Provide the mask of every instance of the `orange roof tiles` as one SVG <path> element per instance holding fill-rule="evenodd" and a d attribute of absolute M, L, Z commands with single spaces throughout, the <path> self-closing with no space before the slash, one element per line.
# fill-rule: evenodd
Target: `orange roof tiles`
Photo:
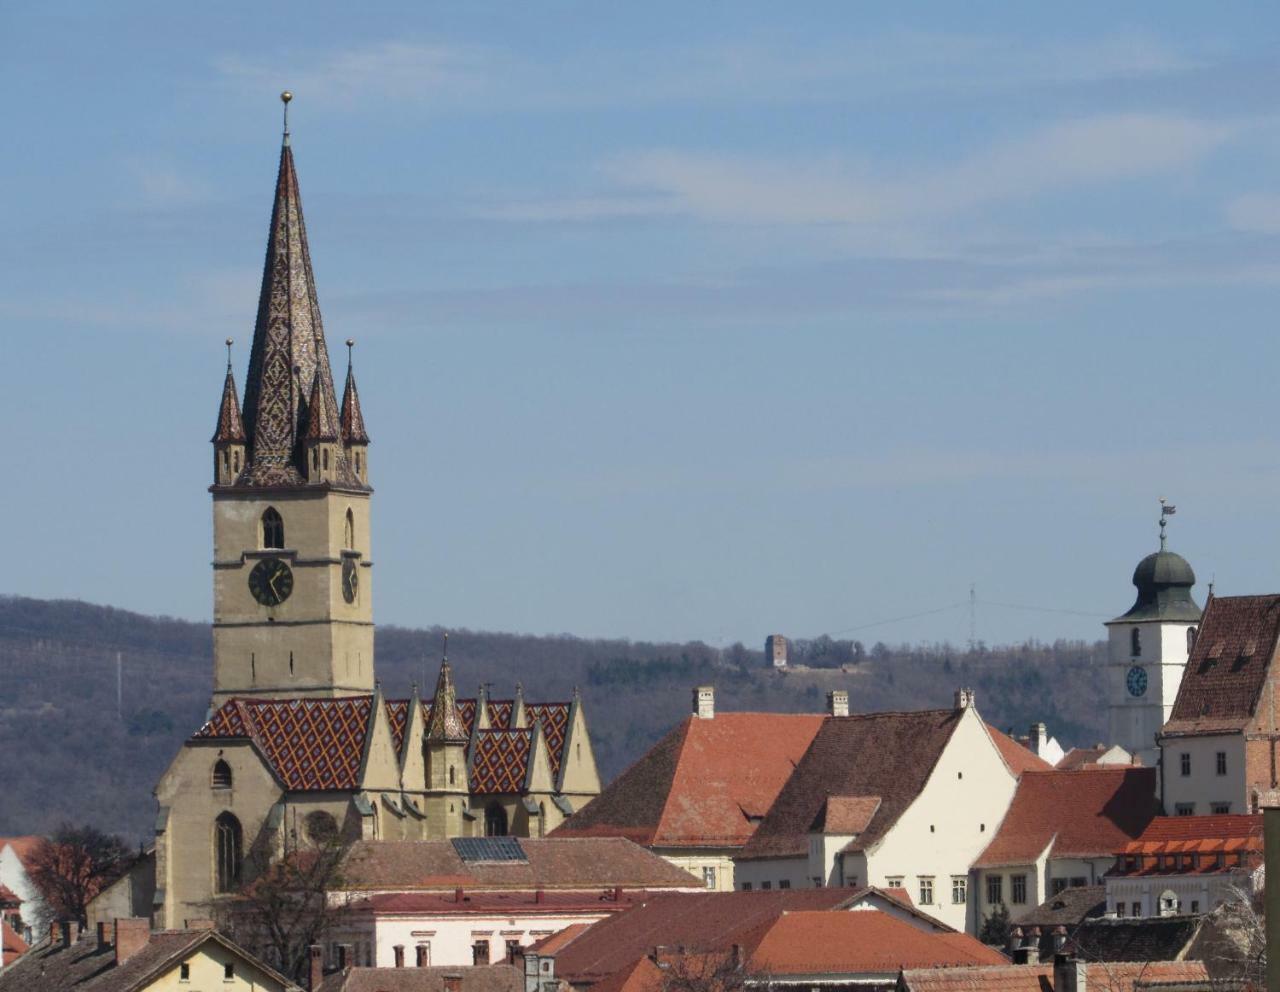
<path fill-rule="evenodd" d="M 1211 597 L 1206 607 L 1191 655 L 1185 667 L 1178 694 L 1169 720 L 1161 731 L 1165 735 L 1188 735 L 1242 730 L 1253 722 L 1280 635 L 1280 595 Z"/>
<path fill-rule="evenodd" d="M 900 987 L 910 992 L 1055 992 L 1054 971 L 1052 965 L 1008 965 L 1001 967 L 966 967 L 935 969 L 908 969 L 902 973 Z M 1131 992 L 1141 983 L 1143 987 L 1165 983 L 1198 983 L 1208 988 L 1209 977 L 1204 964 L 1198 961 L 1149 961 L 1151 962 L 1102 963 L 1086 964 L 1086 984 L 1091 988 L 1096 984 L 1107 992 Z"/>
<path fill-rule="evenodd" d="M 553 832 L 555 836 L 623 836 L 642 844 L 657 846 L 714 846 L 739 847 L 745 844 L 806 751 L 825 719 L 822 715 L 767 713 L 721 713 L 708 720 L 689 716 L 613 782 L 600 795 Z"/>
<path fill-rule="evenodd" d="M 1031 863 L 1052 844 L 1051 857 L 1104 856 L 1115 852 L 1121 845 L 1139 836 L 1159 812 L 1154 769 L 1125 766 L 1114 768 L 1102 767 L 1071 771 L 1028 772 L 1023 775 L 1011 804 L 993 839 L 974 864 L 978 868 Z"/>
<path fill-rule="evenodd" d="M 749 954 L 748 969 L 774 975 L 860 974 L 894 972 L 902 968 L 1006 964 L 1008 958 L 965 933 L 929 933 L 881 911 L 834 911 L 784 912 L 766 928 Z"/>
<path fill-rule="evenodd" d="M 1006 764 L 1016 776 L 1028 771 L 1047 771 L 1053 767 L 1024 746 L 988 724 L 987 729 L 990 735 Z"/>

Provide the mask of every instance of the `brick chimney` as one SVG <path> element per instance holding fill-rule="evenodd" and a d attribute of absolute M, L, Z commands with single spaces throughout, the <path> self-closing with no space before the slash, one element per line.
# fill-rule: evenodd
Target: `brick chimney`
<path fill-rule="evenodd" d="M 309 959 L 308 988 L 314 992 L 319 989 L 324 973 L 323 947 L 317 943 L 309 946 Z"/>
<path fill-rule="evenodd" d="M 62 948 L 70 947 L 78 941 L 80 934 L 80 925 L 78 920 L 60 920 L 58 924 L 59 930 L 59 938 Z"/>
<path fill-rule="evenodd" d="M 849 716 L 849 695 L 847 690 L 838 689 L 827 692 L 827 707 L 829 715 L 839 717 Z"/>
<path fill-rule="evenodd" d="M 405 949 L 403 945 L 393 945 L 394 967 L 399 968 L 404 968 L 405 964 Z"/>
<path fill-rule="evenodd" d="M 1030 725 L 1028 746 L 1031 751 L 1038 756 L 1043 756 L 1044 750 L 1047 744 L 1047 730 L 1046 725 L 1042 722 L 1038 722 Z"/>
<path fill-rule="evenodd" d="M 446 974 L 443 978 L 444 992 L 461 992 L 463 980 L 461 974 L 457 973 Z"/>
<path fill-rule="evenodd" d="M 713 719 L 715 714 L 715 693 L 714 686 L 705 685 L 696 687 L 693 691 L 693 714 L 700 719 Z"/>
<path fill-rule="evenodd" d="M 115 961 L 117 965 L 123 964 L 146 946 L 149 941 L 151 931 L 150 920 L 146 918 L 117 918 L 114 922 Z"/>
<path fill-rule="evenodd" d="M 955 691 L 954 698 L 954 708 L 958 711 L 970 708 L 976 706 L 976 695 L 973 689 L 969 688 L 960 688 Z"/>

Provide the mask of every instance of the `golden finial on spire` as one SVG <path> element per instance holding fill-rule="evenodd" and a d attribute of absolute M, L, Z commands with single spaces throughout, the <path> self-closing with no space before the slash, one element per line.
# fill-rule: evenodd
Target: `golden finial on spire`
<path fill-rule="evenodd" d="M 286 90 L 279 95 L 283 105 L 283 139 L 286 146 L 289 142 L 288 113 L 288 106 L 294 95 L 290 91 Z"/>
<path fill-rule="evenodd" d="M 348 366 L 351 367 L 352 363 L 352 353 L 355 342 L 353 338 L 347 338 L 345 342 L 348 349 Z"/>
<path fill-rule="evenodd" d="M 234 339 L 228 336 L 225 340 L 225 344 L 227 349 L 227 368 L 230 372 L 232 368 L 232 346 L 234 343 Z"/>

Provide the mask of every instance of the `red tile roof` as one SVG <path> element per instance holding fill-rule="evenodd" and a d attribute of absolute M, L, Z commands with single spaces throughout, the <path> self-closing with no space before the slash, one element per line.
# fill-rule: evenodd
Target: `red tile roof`
<path fill-rule="evenodd" d="M 1185 668 L 1178 694 L 1169 720 L 1161 731 L 1165 735 L 1187 735 L 1241 730 L 1253 722 L 1270 669 L 1280 631 L 1280 595 L 1211 597 L 1206 607 L 1193 650 Z"/>
<path fill-rule="evenodd" d="M 3 941 L 4 966 L 10 964 L 29 949 L 29 945 L 7 919 L 3 923 L 2 931 L 0 937 Z"/>
<path fill-rule="evenodd" d="M 569 943 L 556 956 L 556 977 L 576 985 L 596 982 L 632 966 L 657 945 L 682 946 L 693 952 L 730 950 L 733 944 L 743 944 L 762 927 L 769 925 L 784 911 L 837 909 L 857 896 L 853 889 L 815 889 L 775 890 L 764 892 L 711 892 L 659 895 L 626 912 L 600 921 Z"/>
<path fill-rule="evenodd" d="M 1042 759 L 1028 748 L 990 725 L 986 725 L 989 733 L 1006 764 L 1016 776 L 1028 771 L 1042 771 L 1052 769 L 1052 765 Z"/>
<path fill-rule="evenodd" d="M 24 836 L 0 837 L 0 852 L 6 847 L 12 848 L 19 861 L 25 867 L 29 866 L 30 860 L 44 839 L 39 835 L 22 835 Z"/>
<path fill-rule="evenodd" d="M 321 699 L 275 699 L 235 698 L 224 703 L 195 735 L 195 739 L 249 739 L 258 746 L 269 766 L 289 790 L 351 790 L 359 787 L 359 772 L 372 710 L 372 695 Z M 471 792 L 481 794 L 523 792 L 533 730 L 479 731 L 481 741 L 474 756 Z M 560 766 L 566 739 L 571 703 L 546 703 L 527 706 L 530 717 L 541 725 L 550 752 L 553 774 Z M 390 700 L 385 703 L 396 750 L 402 746 L 409 705 L 408 700 Z M 458 700 L 457 709 L 466 735 L 470 740 L 476 709 L 475 699 Z M 492 716 L 504 714 L 502 701 L 488 706 L 495 726 L 504 725 Z M 431 704 L 422 702 L 424 725 L 430 722 Z M 504 715 L 510 720 L 509 703 Z"/>
<path fill-rule="evenodd" d="M 808 849 L 808 833 L 829 795 L 880 797 L 881 803 L 865 829 L 847 849 L 858 850 L 872 844 L 887 832 L 906 808 L 918 796 L 965 711 L 948 709 L 897 713 L 877 713 L 827 719 L 742 853 L 743 859 L 806 856 Z"/>
<path fill-rule="evenodd" d="M 1007 964 L 1006 956 L 964 933 L 929 933 L 881 911 L 826 911 L 784 912 L 774 920 L 749 952 L 748 969 L 776 976 L 852 974 L 895 972 L 902 968 Z"/>
<path fill-rule="evenodd" d="M 1243 866 L 1254 867 L 1262 862 L 1263 850 L 1263 814 L 1239 814 L 1181 817 L 1156 817 L 1140 836 L 1117 848 L 1116 853 L 1119 859 L 1108 875 L 1203 874 L 1236 870 Z M 1221 853 L 1223 863 L 1219 867 L 1218 858 Z"/>
<path fill-rule="evenodd" d="M 827 798 L 810 829 L 823 833 L 859 835 L 864 832 L 881 805 L 880 796 L 832 796 Z"/>
<path fill-rule="evenodd" d="M 663 992 L 667 988 L 670 975 L 669 969 L 661 967 L 648 955 L 639 959 L 629 967 L 624 968 L 590 986 L 590 992 Z"/>
<path fill-rule="evenodd" d="M 1072 770 L 1097 764 L 1098 760 L 1106 751 L 1106 747 L 1095 747 L 1091 748 L 1071 748 L 1055 766 L 1058 770 Z"/>
<path fill-rule="evenodd" d="M 910 992 L 1054 992 L 1054 974 L 1052 965 L 1009 965 L 1001 967 L 982 967 L 906 970 L 901 977 L 900 987 Z M 1109 992 L 1130 992 L 1139 986 L 1156 986 L 1160 983 L 1195 983 L 1208 989 L 1209 976 L 1203 963 L 1199 961 L 1120 962 L 1086 964 L 1086 986 Z"/>
<path fill-rule="evenodd" d="M 979 868 L 1032 863 L 1052 843 L 1051 857 L 1107 856 L 1141 833 L 1158 813 L 1155 769 L 1124 766 L 1113 768 L 1100 767 L 1073 771 L 1026 772 L 1020 779 L 1015 796 L 993 839 L 974 864 Z"/>
<path fill-rule="evenodd" d="M 825 719 L 822 715 L 718 712 L 712 719 L 686 718 L 584 808 L 553 832 L 555 836 L 624 836 L 639 843 L 656 846 L 714 846 L 737 847 L 745 844 L 804 754 Z"/>

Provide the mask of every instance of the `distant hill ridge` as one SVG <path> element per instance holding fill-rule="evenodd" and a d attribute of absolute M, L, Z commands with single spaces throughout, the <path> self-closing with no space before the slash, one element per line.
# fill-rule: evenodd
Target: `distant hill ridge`
<path fill-rule="evenodd" d="M 509 696 L 519 680 L 530 700 L 565 699 L 580 686 L 601 774 L 610 780 L 688 712 L 692 685 L 712 682 L 720 709 L 819 712 L 828 688 L 848 688 L 854 712 L 950 705 L 952 690 L 962 684 L 976 689 L 979 709 L 991 724 L 1024 733 L 1032 720 L 1044 720 L 1065 747 L 1102 740 L 1105 717 L 1103 643 L 1061 642 L 963 651 L 947 645 L 908 647 L 819 639 L 794 643 L 806 670 L 780 675 L 764 668 L 763 652 L 737 644 L 722 651 L 699 642 L 681 644 L 479 632 L 449 628 L 449 648 L 460 693 L 470 696 L 481 683 L 491 683 L 494 696 Z M 200 726 L 206 714 L 211 686 L 211 638 L 209 625 L 71 601 L 0 596 L 0 744 L 8 758 L 4 801 L 0 806 L 0 835 L 43 832 L 63 820 L 88 821 L 136 840 L 145 840 L 155 819 L 151 789 L 182 740 Z M 388 696 L 406 695 L 415 680 L 426 692 L 434 683 L 443 628 L 408 629 L 381 625 L 376 633 L 377 671 Z M 122 695 L 117 709 L 117 653 L 121 657 Z"/>

